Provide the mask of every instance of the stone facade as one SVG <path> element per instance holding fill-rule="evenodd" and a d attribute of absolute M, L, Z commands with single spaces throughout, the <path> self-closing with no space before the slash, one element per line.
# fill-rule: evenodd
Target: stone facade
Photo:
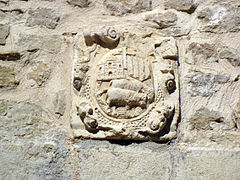
<path fill-rule="evenodd" d="M 240 2 L 236 0 L 180 0 L 58 0 L 0 0 L 0 160 L 0 179 L 151 179 L 240 179 L 240 50 Z"/>

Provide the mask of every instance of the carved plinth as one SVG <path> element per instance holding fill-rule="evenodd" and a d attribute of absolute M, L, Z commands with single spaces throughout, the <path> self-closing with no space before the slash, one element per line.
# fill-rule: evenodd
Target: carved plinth
<path fill-rule="evenodd" d="M 103 27 L 96 30 L 87 30 L 77 35 L 74 50 L 74 58 L 72 84 L 72 120 L 71 124 L 74 132 L 75 137 L 79 137 L 103 139 L 121 139 L 150 140 L 159 141 L 172 139 L 176 137 L 176 131 L 179 112 L 179 93 L 177 67 L 178 69 L 178 57 L 176 44 L 174 39 L 170 37 L 166 38 L 153 33 L 147 33 L 140 29 L 137 33 L 132 33 L 130 29 L 116 30 L 112 27 Z"/>

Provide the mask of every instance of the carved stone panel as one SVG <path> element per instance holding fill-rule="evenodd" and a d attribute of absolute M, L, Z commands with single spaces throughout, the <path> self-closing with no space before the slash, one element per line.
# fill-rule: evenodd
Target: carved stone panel
<path fill-rule="evenodd" d="M 82 33 L 77 34 L 75 41 L 73 70 L 72 81 L 72 119 L 71 124 L 75 137 L 79 137 L 103 139 L 126 139 L 163 141 L 175 138 L 179 111 L 178 63 L 178 54 L 175 40 L 171 37 L 162 37 L 158 34 L 146 32 L 142 29 L 133 31 L 129 28 L 100 27 L 96 30 L 86 30 Z"/>

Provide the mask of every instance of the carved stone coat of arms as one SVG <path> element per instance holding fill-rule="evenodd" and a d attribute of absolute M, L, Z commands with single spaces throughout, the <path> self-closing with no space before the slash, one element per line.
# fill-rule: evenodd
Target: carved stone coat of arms
<path fill-rule="evenodd" d="M 86 30 L 82 33 L 77 34 L 75 42 L 73 71 L 72 82 L 72 117 L 71 124 L 75 137 L 80 137 L 100 139 L 122 139 L 145 140 L 151 140 L 158 141 L 169 140 L 176 137 L 176 132 L 179 110 L 178 63 L 178 54 L 175 40 L 171 37 L 162 37 L 157 34 L 146 32 L 140 29 L 136 33 L 132 33 L 130 29 L 127 28 L 119 30 L 113 27 L 102 27 L 96 30 Z"/>

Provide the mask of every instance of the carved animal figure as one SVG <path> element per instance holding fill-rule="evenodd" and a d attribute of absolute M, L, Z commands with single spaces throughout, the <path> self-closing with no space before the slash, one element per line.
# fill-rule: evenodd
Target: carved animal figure
<path fill-rule="evenodd" d="M 153 100 L 154 96 L 154 92 L 152 87 L 147 86 L 143 83 L 139 81 L 135 80 L 121 79 L 117 80 L 112 80 L 110 84 L 110 88 L 107 91 L 106 101 L 109 105 L 110 106 L 125 106 L 134 107 L 139 106 L 143 108 L 146 108 L 147 104 L 151 103 Z"/>

